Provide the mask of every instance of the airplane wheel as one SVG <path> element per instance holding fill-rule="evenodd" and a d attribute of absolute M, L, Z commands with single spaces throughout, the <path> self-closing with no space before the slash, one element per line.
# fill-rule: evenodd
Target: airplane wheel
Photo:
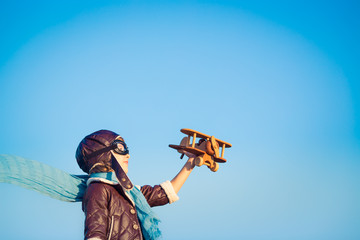
<path fill-rule="evenodd" d="M 215 163 L 210 170 L 214 172 L 216 172 L 219 168 L 219 164 L 215 162 Z"/>
<path fill-rule="evenodd" d="M 201 166 L 204 164 L 204 159 L 201 157 L 196 157 L 195 160 L 195 165 L 200 167 Z"/>

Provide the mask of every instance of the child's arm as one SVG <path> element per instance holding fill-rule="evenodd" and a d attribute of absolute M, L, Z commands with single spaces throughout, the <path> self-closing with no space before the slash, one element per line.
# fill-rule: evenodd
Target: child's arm
<path fill-rule="evenodd" d="M 173 187 L 175 192 L 178 193 L 181 188 L 185 182 L 195 166 L 194 159 L 195 159 L 193 155 L 188 153 L 187 152 L 187 156 L 189 156 L 189 158 L 188 160 L 180 171 L 171 181 L 171 183 Z"/>

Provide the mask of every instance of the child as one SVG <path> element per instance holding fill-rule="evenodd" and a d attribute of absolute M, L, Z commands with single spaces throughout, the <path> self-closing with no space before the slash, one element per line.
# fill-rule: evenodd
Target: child
<path fill-rule="evenodd" d="M 126 175 L 128 171 L 129 151 L 123 138 L 119 135 L 111 131 L 105 130 L 100 130 L 85 137 L 80 143 L 76 152 L 76 158 L 79 165 L 82 170 L 90 175 L 86 185 L 88 185 L 82 203 L 82 208 L 85 214 L 85 239 L 93 240 L 98 239 L 139 239 L 155 239 L 159 238 L 161 234 L 158 227 L 159 220 L 152 211 L 150 207 L 164 205 L 168 203 L 173 203 L 179 199 L 177 194 L 194 167 L 194 157 L 190 153 L 186 153 L 189 159 L 181 170 L 171 181 L 167 181 L 159 185 L 153 186 L 146 185 L 141 187 L 134 186 Z"/>

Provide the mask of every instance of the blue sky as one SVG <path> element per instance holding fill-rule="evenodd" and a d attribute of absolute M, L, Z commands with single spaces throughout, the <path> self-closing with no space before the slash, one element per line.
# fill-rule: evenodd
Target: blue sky
<path fill-rule="evenodd" d="M 358 64 L 360 35 L 359 3 L 352 1 L 223 1 L 61 1 L 1 1 L 0 6 L 0 153 L 13 154 L 45 163 L 71 173 L 82 174 L 74 158 L 76 146 L 84 136 L 99 129 L 109 129 L 119 133 L 125 138 L 130 148 L 129 176 L 135 184 L 156 184 L 174 177 L 185 162 L 167 145 L 178 143 L 183 136 L 178 130 L 182 128 L 191 128 L 215 136 L 233 144 L 225 153 L 228 162 L 220 165 L 218 172 L 212 173 L 206 167 L 196 168 L 179 193 L 180 202 L 155 209 L 162 220 L 163 239 L 360 239 L 360 199 L 360 69 Z M 84 216 L 79 203 L 64 203 L 13 185 L 0 184 L 0 230 L 2 239 L 82 239 Z"/>

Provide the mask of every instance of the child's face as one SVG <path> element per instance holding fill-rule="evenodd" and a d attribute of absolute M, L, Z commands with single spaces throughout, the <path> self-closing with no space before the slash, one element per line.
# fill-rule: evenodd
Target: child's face
<path fill-rule="evenodd" d="M 129 154 L 123 155 L 119 154 L 112 150 L 111 152 L 122 168 L 127 175 L 128 171 L 128 163 L 130 156 Z M 123 138 L 119 137 L 117 139 L 124 141 Z"/>

